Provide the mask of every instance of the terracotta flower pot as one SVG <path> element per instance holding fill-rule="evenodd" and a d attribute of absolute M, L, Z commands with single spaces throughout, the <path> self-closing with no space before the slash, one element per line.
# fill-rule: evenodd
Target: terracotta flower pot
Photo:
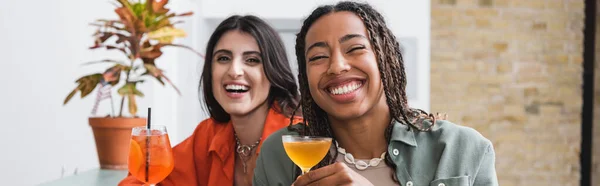
<path fill-rule="evenodd" d="M 132 128 L 139 126 L 143 126 L 147 123 L 145 118 L 112 118 L 106 117 L 102 118 L 98 117 L 91 117 L 89 120 L 89 124 L 92 128 L 94 134 L 98 157 L 101 169 L 127 169 L 127 161 Z"/>

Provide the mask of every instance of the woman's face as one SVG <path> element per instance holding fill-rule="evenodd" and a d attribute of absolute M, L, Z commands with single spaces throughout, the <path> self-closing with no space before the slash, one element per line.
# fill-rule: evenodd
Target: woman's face
<path fill-rule="evenodd" d="M 263 61 L 261 57 L 261 52 L 257 43 L 252 35 L 235 30 L 224 33 L 215 46 L 212 61 L 212 89 L 215 98 L 224 110 L 232 116 L 244 116 L 255 110 L 260 106 L 266 105 L 270 87 L 270 83 L 265 74 L 263 68 Z"/>
<path fill-rule="evenodd" d="M 310 93 L 315 101 L 329 116 L 342 120 L 360 117 L 369 111 L 377 104 L 386 103 L 382 101 L 383 89 L 375 55 L 370 43 L 366 28 L 360 18 L 352 12 L 343 11 L 328 14 L 323 16 L 314 22 L 307 32 L 305 43 L 306 70 Z"/>

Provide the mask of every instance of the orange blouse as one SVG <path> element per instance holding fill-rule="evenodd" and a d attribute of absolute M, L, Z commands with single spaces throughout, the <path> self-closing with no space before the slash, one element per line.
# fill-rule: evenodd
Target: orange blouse
<path fill-rule="evenodd" d="M 197 127 L 192 135 L 173 148 L 173 152 L 175 163 L 174 169 L 170 175 L 158 185 L 164 186 L 187 185 L 207 186 L 218 185 L 233 185 L 234 175 L 235 147 L 234 130 L 231 121 L 227 124 L 217 123 L 214 119 L 210 118 L 201 122 Z M 258 154 L 263 141 L 272 133 L 289 125 L 289 118 L 271 108 L 265 122 L 262 135 L 262 140 L 257 148 L 256 153 Z M 138 186 L 144 184 L 130 175 L 119 183 L 119 186 Z M 300 122 L 302 117 L 294 117 L 294 123 Z M 256 158 L 252 158 L 250 164 L 255 165 Z"/>

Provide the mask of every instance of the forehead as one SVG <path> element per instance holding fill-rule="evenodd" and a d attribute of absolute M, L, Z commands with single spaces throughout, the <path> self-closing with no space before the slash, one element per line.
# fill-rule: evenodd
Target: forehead
<path fill-rule="evenodd" d="M 260 52 L 258 44 L 255 38 L 251 35 L 247 33 L 237 30 L 231 30 L 224 33 L 219 40 L 215 46 L 214 51 L 222 49 L 230 50 L 234 52 L 237 51 L 258 51 Z"/>
<path fill-rule="evenodd" d="M 367 31 L 365 26 L 363 22 L 359 16 L 352 12 L 346 11 L 340 11 L 327 14 L 317 19 L 309 29 L 306 36 L 306 41 L 307 46 L 314 42 L 325 41 L 325 42 L 329 39 L 334 39 L 336 40 L 345 35 L 352 34 L 359 34 L 367 37 Z"/>

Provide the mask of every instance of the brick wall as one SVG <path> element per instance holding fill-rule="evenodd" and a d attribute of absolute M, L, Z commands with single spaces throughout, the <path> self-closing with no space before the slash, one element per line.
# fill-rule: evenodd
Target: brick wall
<path fill-rule="evenodd" d="M 580 120 L 582 101 L 581 97 L 583 50 L 584 0 L 431 0 L 431 111 L 436 112 L 448 112 L 451 121 L 473 127 L 493 142 L 497 156 L 496 166 L 500 184 L 504 186 L 523 185 L 579 185 Z"/>

